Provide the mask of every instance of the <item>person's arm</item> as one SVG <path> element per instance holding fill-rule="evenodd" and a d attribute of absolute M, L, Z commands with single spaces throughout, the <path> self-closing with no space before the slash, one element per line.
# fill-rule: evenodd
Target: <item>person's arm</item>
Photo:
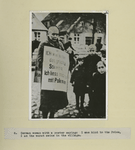
<path fill-rule="evenodd" d="M 76 72 L 79 66 L 80 66 L 79 62 L 74 68 L 71 73 L 71 78 L 70 82 L 71 82 L 73 86 L 75 81 L 76 75 L 76 73 L 78 72 Z"/>
<path fill-rule="evenodd" d="M 70 46 L 73 51 L 75 51 L 73 47 L 72 46 L 71 42 L 70 41 Z"/>
<path fill-rule="evenodd" d="M 95 71 L 92 75 L 92 87 L 91 85 L 92 89 L 92 92 L 96 91 L 95 90 L 95 86 L 97 78 L 96 79 L 97 73 Z"/>
<path fill-rule="evenodd" d="M 60 41 L 58 41 L 60 46 L 61 50 L 65 51 L 65 49 L 63 43 Z"/>
<path fill-rule="evenodd" d="M 71 74 L 70 84 L 71 82 L 73 86 L 74 85 L 75 75 L 75 69 Z"/>
<path fill-rule="evenodd" d="M 43 56 L 44 47 L 44 43 L 42 43 L 39 45 L 38 52 L 37 61 L 37 65 L 38 69 L 41 69 L 42 68 Z"/>

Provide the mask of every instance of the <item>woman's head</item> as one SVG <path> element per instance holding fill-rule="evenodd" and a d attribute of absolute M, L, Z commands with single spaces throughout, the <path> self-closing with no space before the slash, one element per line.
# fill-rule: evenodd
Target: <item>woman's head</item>
<path fill-rule="evenodd" d="M 97 70 L 100 74 L 104 74 L 106 71 L 106 69 L 105 64 L 101 61 L 100 60 L 97 64 Z"/>
<path fill-rule="evenodd" d="M 96 46 L 93 44 L 89 46 L 89 55 L 91 55 L 91 56 L 95 54 L 96 52 Z"/>
<path fill-rule="evenodd" d="M 56 41 L 57 41 L 59 34 L 59 29 L 55 26 L 51 26 L 48 30 L 48 35 L 51 40 L 55 42 Z"/>

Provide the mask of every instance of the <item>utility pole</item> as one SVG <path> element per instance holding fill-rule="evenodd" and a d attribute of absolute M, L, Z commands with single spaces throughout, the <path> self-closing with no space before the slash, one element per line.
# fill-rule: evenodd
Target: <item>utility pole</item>
<path fill-rule="evenodd" d="M 94 35 L 96 31 L 96 22 L 95 18 L 93 18 L 91 24 L 93 25 L 92 38 L 92 44 L 94 44 Z"/>

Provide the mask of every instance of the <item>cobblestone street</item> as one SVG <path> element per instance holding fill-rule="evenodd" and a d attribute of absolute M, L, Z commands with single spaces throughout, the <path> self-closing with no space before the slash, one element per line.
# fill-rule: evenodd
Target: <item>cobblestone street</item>
<path fill-rule="evenodd" d="M 68 84 L 68 100 L 69 104 L 64 108 L 59 110 L 56 112 L 54 117 L 57 118 L 84 118 L 89 117 L 89 115 L 86 110 L 85 108 L 87 107 L 88 103 L 88 97 L 87 93 L 85 96 L 84 109 L 78 111 L 76 108 L 75 95 L 74 95 L 72 86 L 69 81 Z M 43 112 L 39 111 L 40 101 L 40 83 L 34 82 L 33 83 L 34 74 L 34 70 L 32 73 L 32 95 L 31 99 L 32 97 L 31 106 L 31 118 L 34 119 L 42 119 L 42 113 Z"/>

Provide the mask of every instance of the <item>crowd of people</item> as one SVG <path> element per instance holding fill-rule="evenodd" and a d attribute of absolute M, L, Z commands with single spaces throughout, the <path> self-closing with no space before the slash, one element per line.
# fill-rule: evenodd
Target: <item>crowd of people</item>
<path fill-rule="evenodd" d="M 63 51 L 64 51 L 69 54 L 69 60 L 70 64 L 69 66 L 69 70 L 71 74 L 71 78 L 70 81 L 73 87 L 73 92 L 75 93 L 76 103 L 76 109 L 81 112 L 84 108 L 85 93 L 89 95 L 89 103 L 87 109 L 88 110 L 90 114 L 90 118 L 106 118 L 106 75 L 105 50 L 102 50 L 103 45 L 102 47 L 101 43 L 97 43 L 96 45 L 93 44 L 88 47 L 89 49 L 89 55 L 83 58 L 80 58 L 75 55 L 75 51 L 71 44 L 70 39 L 67 44 L 62 41 L 63 40 L 59 40 L 59 29 L 55 26 L 51 26 L 48 30 L 48 40 L 43 43 L 40 43 L 38 50 L 37 64 L 36 67 L 42 71 L 43 55 L 44 46 L 46 46 L 58 48 Z M 41 91 L 40 107 L 39 110 L 42 111 L 43 117 L 44 118 L 54 118 L 54 116 L 55 112 L 67 106 L 68 104 L 67 92 L 60 91 L 42 90 Z M 70 47 L 70 50 L 67 49 Z"/>

